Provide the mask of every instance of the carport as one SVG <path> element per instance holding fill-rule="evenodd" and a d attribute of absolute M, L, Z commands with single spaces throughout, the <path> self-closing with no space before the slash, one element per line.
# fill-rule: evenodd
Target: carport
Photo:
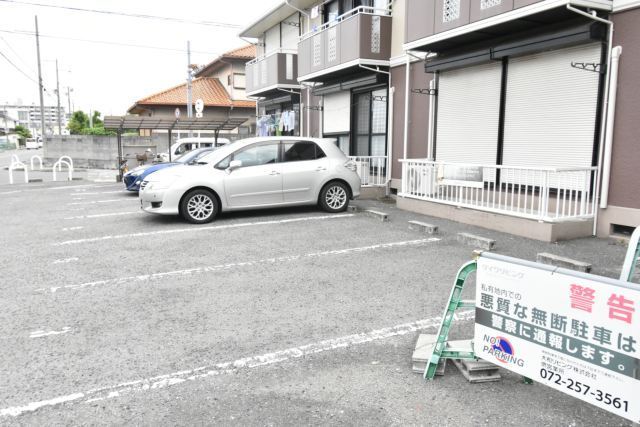
<path fill-rule="evenodd" d="M 172 131 L 176 130 L 183 131 L 213 131 L 215 135 L 215 141 L 217 142 L 220 131 L 230 131 L 236 129 L 248 119 L 241 117 L 230 117 L 223 119 L 210 120 L 203 118 L 180 118 L 176 119 L 166 118 L 131 116 L 105 116 L 104 121 L 104 125 L 105 129 L 116 131 L 117 135 L 118 155 L 118 165 L 120 165 L 123 159 L 122 140 L 122 134 L 126 131 L 155 130 L 164 130 L 168 131 L 168 143 L 169 161 L 172 161 L 171 144 Z M 120 179 L 122 177 L 122 172 L 119 166 Z"/>

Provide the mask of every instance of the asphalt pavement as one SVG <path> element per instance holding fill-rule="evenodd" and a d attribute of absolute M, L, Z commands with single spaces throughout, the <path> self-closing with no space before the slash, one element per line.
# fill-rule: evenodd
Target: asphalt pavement
<path fill-rule="evenodd" d="M 457 242 L 457 232 L 470 232 L 496 239 L 498 253 L 529 259 L 544 251 L 593 263 L 593 273 L 617 277 L 627 248 L 596 238 L 549 244 L 397 210 L 394 204 L 377 201 L 358 201 L 354 204 L 388 212 L 390 220 L 384 223 L 358 212 L 330 215 L 311 207 L 223 214 L 213 223 L 196 227 L 174 217 L 154 217 L 140 212 L 137 195 L 123 192 L 120 185 L 78 182 L 0 185 L 1 258 L 0 339 L 0 424 L 7 425 L 325 425 L 538 425 L 543 426 L 626 425 L 625 420 L 539 384 L 525 385 L 520 377 L 501 370 L 501 382 L 471 384 L 450 364 L 445 375 L 427 383 L 411 371 L 411 355 L 419 332 L 434 332 L 458 267 L 470 259 L 474 248 Z M 428 235 L 409 230 L 407 221 L 417 219 L 440 225 L 440 234 Z M 473 321 L 460 320 L 451 337 L 471 337 Z"/>

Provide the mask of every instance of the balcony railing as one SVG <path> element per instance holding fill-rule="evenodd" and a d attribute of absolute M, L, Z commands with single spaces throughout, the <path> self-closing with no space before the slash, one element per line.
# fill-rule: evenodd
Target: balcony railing
<path fill-rule="evenodd" d="M 373 65 L 383 65 L 388 64 L 391 52 L 391 16 L 388 8 L 380 9 L 362 6 L 352 10 L 302 36 L 298 45 L 299 62 L 299 76 L 301 80 L 306 80 L 322 75 L 326 73 L 362 63 Z"/>
<path fill-rule="evenodd" d="M 400 196 L 513 216 L 552 222 L 577 219 L 592 218 L 596 209 L 592 191 L 596 176 L 596 167 L 574 168 L 532 168 L 488 165 L 461 164 L 413 159 L 402 160 L 402 191 Z"/>
<path fill-rule="evenodd" d="M 298 68 L 297 51 L 290 49 L 279 49 L 264 55 L 260 56 L 249 62 L 245 66 L 247 90 L 247 94 L 251 95 L 255 95 L 275 89 L 279 87 L 288 88 L 293 88 L 298 87 L 297 76 L 298 78 Z"/>
<path fill-rule="evenodd" d="M 387 156 L 348 156 L 351 160 L 355 161 L 358 175 L 360 176 L 362 187 L 376 187 L 385 186 L 387 182 Z"/>

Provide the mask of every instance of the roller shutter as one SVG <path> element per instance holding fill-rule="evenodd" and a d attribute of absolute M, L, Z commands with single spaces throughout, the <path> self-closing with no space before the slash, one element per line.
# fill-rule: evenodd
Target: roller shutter
<path fill-rule="evenodd" d="M 323 122 L 323 134 L 340 133 L 346 133 L 350 131 L 350 121 L 351 113 L 350 111 L 351 95 L 350 91 L 341 91 L 335 93 L 324 95 Z"/>
<path fill-rule="evenodd" d="M 502 66 L 500 61 L 492 63 L 443 72 L 439 74 L 436 146 L 436 160 L 450 162 L 494 165 L 496 163 L 499 122 Z"/>
<path fill-rule="evenodd" d="M 601 45 L 596 43 L 511 59 L 508 64 L 503 157 L 503 164 L 509 166 L 550 167 L 586 167 L 592 165 L 598 97 L 599 73 L 576 69 L 571 66 L 571 62 L 600 63 L 601 57 Z"/>

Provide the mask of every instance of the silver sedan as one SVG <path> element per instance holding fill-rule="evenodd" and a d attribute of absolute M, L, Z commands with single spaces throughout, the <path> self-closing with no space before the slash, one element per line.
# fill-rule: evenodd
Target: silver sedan
<path fill-rule="evenodd" d="M 139 195 L 142 209 L 146 212 L 167 215 L 180 215 L 190 223 L 204 223 L 212 221 L 220 211 L 226 211 L 300 205 L 317 205 L 329 212 L 340 212 L 346 210 L 350 200 L 360 196 L 360 179 L 356 171 L 356 164 L 347 158 L 331 139 L 313 139 L 294 137 L 263 137 L 245 139 L 225 146 L 210 154 L 202 164 L 176 166 L 152 174 L 142 183 Z"/>

